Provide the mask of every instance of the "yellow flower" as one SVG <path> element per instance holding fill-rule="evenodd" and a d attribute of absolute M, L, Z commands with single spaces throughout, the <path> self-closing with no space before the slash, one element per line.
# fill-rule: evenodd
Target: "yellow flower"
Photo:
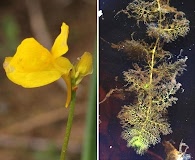
<path fill-rule="evenodd" d="M 67 87 L 67 97 L 66 106 L 67 108 L 71 99 L 72 85 L 72 80 L 75 79 L 71 77 L 72 73 L 71 70 L 75 70 L 74 67 L 68 59 L 62 56 L 68 51 L 67 38 L 68 38 L 69 28 L 64 22 L 61 27 L 61 32 L 56 39 L 52 47 L 51 51 L 49 51 L 40 44 L 33 38 L 28 38 L 24 39 L 20 45 L 19 45 L 15 54 L 13 57 L 7 57 L 5 60 L 3 65 L 6 72 L 7 77 L 13 82 L 26 88 L 31 88 L 43 86 L 53 82 L 57 80 L 61 77 L 65 80 Z M 81 58 L 82 61 L 86 61 L 86 63 L 92 63 L 92 58 L 90 62 L 82 59 L 84 58 Z M 87 65 L 85 64 L 82 62 L 83 65 Z M 76 68 L 81 68 L 81 66 Z M 90 58 L 85 58 L 88 59 Z M 81 70 L 83 69 L 78 69 Z"/>

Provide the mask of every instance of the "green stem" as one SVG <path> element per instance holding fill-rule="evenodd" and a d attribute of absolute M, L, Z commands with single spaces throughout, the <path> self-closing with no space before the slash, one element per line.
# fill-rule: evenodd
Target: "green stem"
<path fill-rule="evenodd" d="M 74 115 L 75 104 L 76 98 L 76 91 L 72 91 L 70 106 L 69 105 L 70 109 L 69 112 L 68 119 L 66 127 L 65 135 L 62 148 L 61 153 L 60 160 L 64 160 L 66 159 L 66 155 L 68 146 L 69 139 L 71 131 L 72 124 Z"/>

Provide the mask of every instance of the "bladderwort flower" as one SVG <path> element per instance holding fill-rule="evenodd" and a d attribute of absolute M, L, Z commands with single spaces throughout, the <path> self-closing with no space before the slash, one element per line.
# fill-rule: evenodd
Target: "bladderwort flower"
<path fill-rule="evenodd" d="M 51 83 L 61 78 L 63 78 L 67 86 L 67 98 L 66 102 L 65 107 L 68 107 L 71 99 L 72 90 L 77 88 L 78 85 L 85 76 L 89 74 L 92 74 L 93 70 L 92 63 L 92 56 L 89 52 L 85 52 L 81 57 L 76 65 L 73 65 L 68 59 L 62 56 L 68 51 L 67 38 L 68 40 L 69 27 L 63 22 L 61 28 L 61 33 L 57 37 L 50 51 L 45 48 L 38 42 L 33 38 L 28 38 L 24 39 L 18 47 L 16 52 L 13 57 L 6 57 L 3 66 L 5 70 L 7 77 L 13 82 L 26 88 L 31 88 L 43 86 Z"/>

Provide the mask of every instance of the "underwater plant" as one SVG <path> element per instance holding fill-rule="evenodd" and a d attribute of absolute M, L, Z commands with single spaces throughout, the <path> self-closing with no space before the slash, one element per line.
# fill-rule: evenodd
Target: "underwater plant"
<path fill-rule="evenodd" d="M 121 135 L 123 139 L 127 141 L 127 147 L 131 147 L 135 149 L 137 153 L 141 155 L 145 153 L 151 145 L 155 145 L 161 141 L 160 136 L 172 133 L 171 127 L 167 120 L 167 108 L 176 103 L 177 99 L 174 95 L 181 88 L 181 83 L 177 82 L 176 78 L 182 74 L 186 67 L 186 63 L 187 57 L 177 56 L 177 60 L 172 59 L 172 55 L 170 52 L 163 49 L 165 43 L 169 43 L 175 40 L 179 37 L 184 37 L 189 31 L 189 20 L 186 19 L 184 13 L 169 5 L 169 0 L 152 0 L 148 1 L 140 0 L 133 0 L 133 2 L 129 3 L 126 8 L 118 12 L 117 15 L 121 13 L 126 14 L 130 18 L 135 18 L 138 26 L 142 22 L 146 27 L 146 35 L 152 40 L 152 44 L 142 40 L 126 40 L 116 45 L 112 44 L 111 47 L 116 48 L 121 51 L 128 52 L 141 56 L 143 63 L 134 63 L 133 68 L 123 72 L 125 82 L 128 83 L 124 86 L 126 90 L 135 94 L 135 101 L 130 104 L 122 106 L 122 110 L 119 112 L 118 117 L 122 126 L 123 130 Z"/>

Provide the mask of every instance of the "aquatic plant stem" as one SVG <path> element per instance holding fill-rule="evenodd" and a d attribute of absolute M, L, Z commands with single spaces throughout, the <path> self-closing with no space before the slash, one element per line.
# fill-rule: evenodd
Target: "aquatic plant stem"
<path fill-rule="evenodd" d="M 69 112 L 68 119 L 65 132 L 65 135 L 62 148 L 61 153 L 60 160 L 64 160 L 66 159 L 66 155 L 68 146 L 69 139 L 71 131 L 72 124 L 74 115 L 75 104 L 76 98 L 76 91 L 73 90 L 72 92 L 70 106 L 69 105 L 70 109 Z"/>
<path fill-rule="evenodd" d="M 153 75 L 154 61 L 156 50 L 160 39 L 158 38 L 156 41 L 155 45 L 152 51 L 151 63 L 150 66 L 150 79 L 149 83 L 151 86 L 152 83 Z"/>
<path fill-rule="evenodd" d="M 148 93 L 150 101 L 149 99 L 149 103 L 146 114 L 146 119 L 142 128 L 141 127 L 141 132 L 143 129 L 146 125 L 147 122 L 148 124 L 149 119 L 150 115 L 149 117 L 151 111 L 152 103 L 152 92 L 151 87 L 152 89 L 153 75 L 154 64 L 155 58 L 155 54 L 160 40 L 158 37 L 157 39 L 154 47 L 151 51 L 152 55 L 151 57 L 150 70 L 150 74 L 149 79 L 150 77 L 149 82 L 149 89 Z"/>

